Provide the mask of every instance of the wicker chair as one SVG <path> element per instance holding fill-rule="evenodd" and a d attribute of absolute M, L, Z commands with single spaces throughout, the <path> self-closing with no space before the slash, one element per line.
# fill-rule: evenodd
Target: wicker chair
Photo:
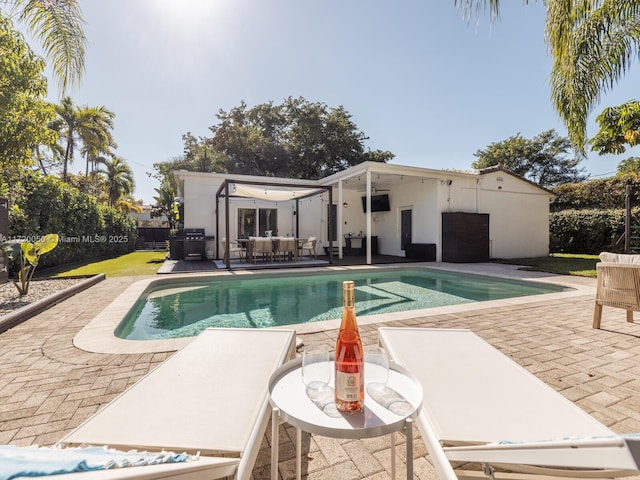
<path fill-rule="evenodd" d="M 619 308 L 626 310 L 626 314 L 627 322 L 633 323 L 633 311 L 640 311 L 640 265 L 629 263 L 600 262 L 596 264 L 597 276 L 597 287 L 593 323 L 593 329 L 599 329 L 601 324 L 602 308 L 604 306 Z"/>
<path fill-rule="evenodd" d="M 317 258 L 316 253 L 316 237 L 310 237 L 300 245 L 300 255 L 298 256 L 303 256 L 306 249 L 309 253 L 309 256 L 315 259 Z"/>

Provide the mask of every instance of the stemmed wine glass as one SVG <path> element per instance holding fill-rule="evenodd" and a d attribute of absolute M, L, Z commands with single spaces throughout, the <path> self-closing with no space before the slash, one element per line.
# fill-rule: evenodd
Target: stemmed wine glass
<path fill-rule="evenodd" d="M 364 373 L 365 384 L 368 391 L 380 392 L 385 389 L 389 375 L 389 363 L 387 355 L 384 349 L 378 346 L 366 346 L 364 349 L 364 360 L 365 364 Z"/>
<path fill-rule="evenodd" d="M 308 387 L 307 391 L 318 393 L 328 385 L 331 378 L 331 373 L 328 348 L 324 345 L 313 345 L 305 348 L 303 352 L 302 369 L 302 376 L 304 384 Z"/>

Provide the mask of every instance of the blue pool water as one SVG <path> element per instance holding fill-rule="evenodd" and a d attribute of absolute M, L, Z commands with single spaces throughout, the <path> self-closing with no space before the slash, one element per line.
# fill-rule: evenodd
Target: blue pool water
<path fill-rule="evenodd" d="M 425 269 L 379 269 L 355 272 L 291 274 L 287 275 L 254 276 L 241 278 L 218 277 L 212 279 L 184 282 L 169 281 L 148 289 L 116 329 L 115 334 L 121 338 L 139 340 L 172 338 L 194 336 L 207 327 L 237 327 L 260 328 L 304 323 L 341 318 L 342 280 L 354 280 L 356 287 L 356 313 L 360 316 L 402 311 L 563 291 L 568 289 L 557 285 L 511 280 Z"/>

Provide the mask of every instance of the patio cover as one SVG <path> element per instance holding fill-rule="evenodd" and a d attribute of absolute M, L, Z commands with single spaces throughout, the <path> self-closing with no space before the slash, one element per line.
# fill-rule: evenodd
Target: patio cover
<path fill-rule="evenodd" d="M 283 201 L 295 201 L 328 192 L 329 204 L 332 204 L 332 195 L 333 189 L 331 185 L 325 186 L 280 182 L 263 182 L 232 179 L 225 179 L 216 193 L 216 235 L 219 240 L 219 201 L 221 197 L 225 198 L 225 236 L 227 243 L 229 242 L 229 197 L 235 197 L 252 198 L 274 202 Z M 329 233 L 329 262 L 333 264 L 333 246 L 332 235 Z M 331 227 L 331 209 L 329 209 L 328 223 Z M 227 258 L 226 267 L 230 269 L 230 258 Z M 229 251 L 229 245 L 227 244 L 225 251 Z"/>

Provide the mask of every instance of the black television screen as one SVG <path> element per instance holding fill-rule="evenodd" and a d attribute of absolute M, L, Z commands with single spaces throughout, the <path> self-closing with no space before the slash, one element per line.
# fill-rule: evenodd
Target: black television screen
<path fill-rule="evenodd" d="M 380 195 L 375 195 L 371 196 L 371 208 L 372 212 L 390 211 L 389 195 L 385 194 Z M 362 199 L 363 210 L 366 214 L 366 196 L 363 196 Z"/>

